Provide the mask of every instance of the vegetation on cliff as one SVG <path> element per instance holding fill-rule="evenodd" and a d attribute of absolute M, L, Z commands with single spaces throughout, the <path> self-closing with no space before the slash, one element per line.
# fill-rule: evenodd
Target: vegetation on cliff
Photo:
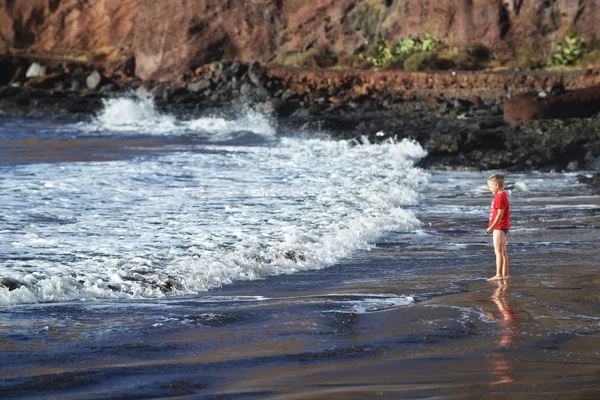
<path fill-rule="evenodd" d="M 423 37 L 409 35 L 395 44 L 383 38 L 354 56 L 346 57 L 336 54 L 329 47 L 321 46 L 304 51 L 290 51 L 279 55 L 273 60 L 273 64 L 295 67 L 341 68 L 400 70 L 413 72 L 431 70 L 448 70 L 471 71 L 488 69 L 493 70 L 515 69 L 519 70 L 574 69 L 600 69 L 600 42 L 596 42 L 591 46 L 586 43 L 583 37 L 576 34 L 567 34 L 562 42 L 558 43 L 552 53 L 546 58 L 526 41 L 514 48 L 515 58 L 503 57 L 481 42 L 472 42 L 455 45 L 451 40 L 439 38 L 427 33 Z"/>
<path fill-rule="evenodd" d="M 427 33 L 423 38 L 416 36 L 409 36 L 403 39 L 391 48 L 384 39 L 380 39 L 377 44 L 366 52 L 358 54 L 358 58 L 370 62 L 373 67 L 394 70 L 404 70 L 413 72 L 427 70 L 478 70 L 486 67 L 492 59 L 493 53 L 488 47 L 478 42 L 458 46 L 449 44 L 444 40 Z"/>

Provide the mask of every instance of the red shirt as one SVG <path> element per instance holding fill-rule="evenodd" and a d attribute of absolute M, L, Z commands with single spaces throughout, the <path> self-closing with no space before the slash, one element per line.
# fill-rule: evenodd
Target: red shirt
<path fill-rule="evenodd" d="M 490 214 L 488 227 L 492 225 L 495 220 L 499 210 L 503 208 L 504 213 L 497 225 L 495 226 L 494 230 L 506 229 L 510 229 L 510 208 L 508 198 L 505 192 L 499 192 L 494 198 L 491 203 L 490 210 Z"/>

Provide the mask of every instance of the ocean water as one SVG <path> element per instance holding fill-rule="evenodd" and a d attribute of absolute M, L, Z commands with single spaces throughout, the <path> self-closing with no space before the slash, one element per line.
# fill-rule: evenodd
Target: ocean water
<path fill-rule="evenodd" d="M 426 153 L 417 143 L 407 139 L 370 143 L 364 138 L 345 142 L 329 138 L 326 132 L 280 131 L 276 122 L 249 109 L 234 118 L 210 114 L 183 119 L 158 112 L 149 100 L 119 98 L 106 101 L 104 110 L 86 122 L 48 118 L 0 119 L 0 316 L 0 389 L 6 398 L 278 398 L 369 398 L 444 397 L 458 394 L 532 396 L 542 386 L 551 397 L 558 393 L 584 399 L 599 391 L 600 302 L 597 279 L 600 200 L 571 173 L 506 173 L 513 225 L 508 237 L 511 285 L 496 285 L 484 281 L 495 273 L 491 237 L 485 234 L 491 198 L 485 179 L 493 172 L 424 171 L 415 165 Z M 502 320 L 500 311 L 511 308 L 518 318 Z M 559 381 L 567 364 L 571 373 Z"/>
<path fill-rule="evenodd" d="M 418 205 L 420 191 L 430 175 L 413 166 L 425 153 L 417 143 L 407 140 L 373 144 L 363 141 L 342 141 L 306 136 L 277 136 L 275 125 L 263 116 L 249 111 L 232 121 L 213 116 L 184 121 L 157 112 L 149 100 L 115 99 L 106 102 L 105 110 L 90 122 L 64 124 L 48 121 L 5 121 L 0 129 L 4 150 L 0 157 L 0 202 L 3 206 L 0 218 L 0 276 L 23 284 L 15 290 L 0 287 L 0 305 L 108 298 L 153 298 L 191 295 L 234 282 L 302 271 L 322 269 L 370 247 L 386 231 L 394 229 L 414 230 L 421 224 L 409 207 Z"/>

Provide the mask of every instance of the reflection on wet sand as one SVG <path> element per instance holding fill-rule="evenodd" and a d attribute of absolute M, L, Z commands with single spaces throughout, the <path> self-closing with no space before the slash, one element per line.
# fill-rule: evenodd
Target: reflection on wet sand
<path fill-rule="evenodd" d="M 497 307 L 499 312 L 502 317 L 502 321 L 500 324 L 500 339 L 496 347 L 493 351 L 490 357 L 490 372 L 492 379 L 491 385 L 497 385 L 511 383 L 514 381 L 513 374 L 513 369 L 511 363 L 504 358 L 505 350 L 510 346 L 514 345 L 514 341 L 517 331 L 517 326 L 516 322 L 518 318 L 516 313 L 511 309 L 506 296 L 508 292 L 509 286 L 505 281 L 497 281 L 497 287 L 492 294 L 491 298 Z"/>

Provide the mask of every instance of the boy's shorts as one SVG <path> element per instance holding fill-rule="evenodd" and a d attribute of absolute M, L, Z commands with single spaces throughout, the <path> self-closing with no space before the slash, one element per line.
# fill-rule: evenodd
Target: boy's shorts
<path fill-rule="evenodd" d="M 499 229 L 505 233 L 505 235 L 508 234 L 509 230 L 510 229 Z"/>

